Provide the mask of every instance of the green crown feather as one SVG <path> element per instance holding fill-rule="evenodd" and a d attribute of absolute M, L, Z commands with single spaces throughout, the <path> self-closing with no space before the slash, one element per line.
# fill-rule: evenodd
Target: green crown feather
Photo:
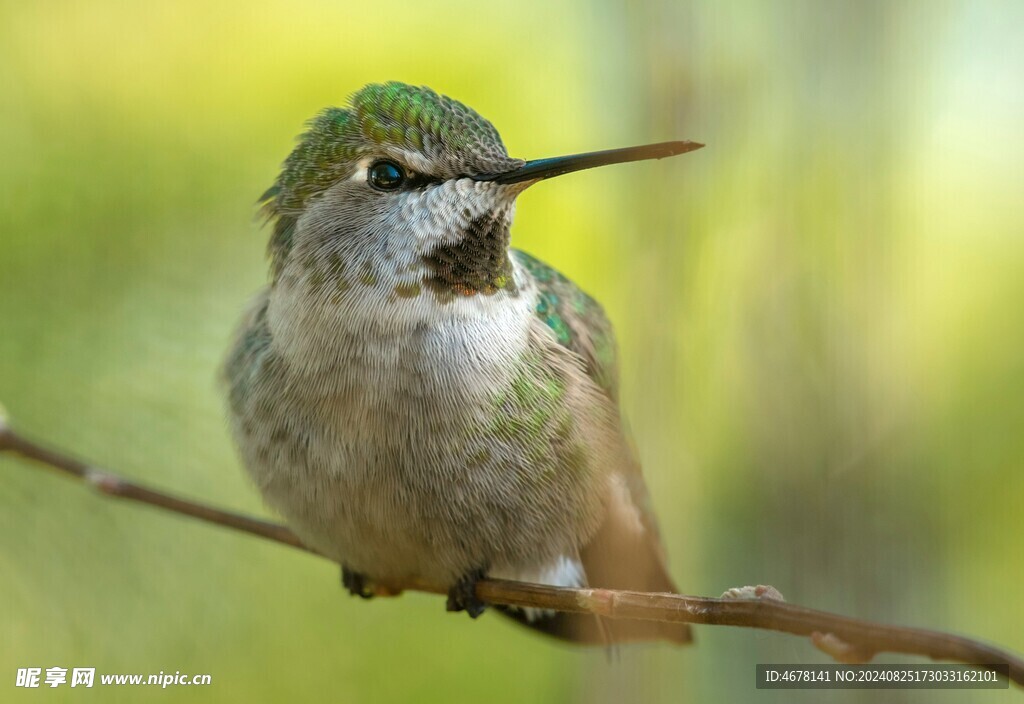
<path fill-rule="evenodd" d="M 278 179 L 260 198 L 264 213 L 276 222 L 268 248 L 277 272 L 290 248 L 296 220 L 311 200 L 351 173 L 354 163 L 364 156 L 383 155 L 403 150 L 418 152 L 432 164 L 432 175 L 443 178 L 490 173 L 513 169 L 523 162 L 509 157 L 498 132 L 491 123 L 470 108 L 429 88 L 390 82 L 367 85 L 352 96 L 348 108 L 328 107 L 307 123 L 307 128 L 284 163 Z"/>
<path fill-rule="evenodd" d="M 449 178 L 461 175 L 476 175 L 514 168 L 520 161 L 509 157 L 498 133 L 491 123 L 467 106 L 425 87 L 418 87 L 396 82 L 366 85 L 351 98 L 349 109 L 327 108 L 308 123 L 308 128 L 287 160 L 277 181 L 261 198 L 270 216 L 301 212 L 311 197 L 326 190 L 334 183 L 348 174 L 354 161 L 366 155 L 383 154 L 390 150 L 407 150 L 419 152 L 436 166 L 436 176 Z"/>

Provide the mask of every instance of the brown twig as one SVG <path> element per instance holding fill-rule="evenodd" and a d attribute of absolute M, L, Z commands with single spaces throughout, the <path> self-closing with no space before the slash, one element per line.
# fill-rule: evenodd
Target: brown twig
<path fill-rule="evenodd" d="M 755 628 L 811 637 L 816 646 L 838 658 L 865 662 L 878 653 L 889 652 L 922 655 L 933 659 L 981 665 L 1008 664 L 1009 678 L 1024 687 L 1024 660 L 1007 651 L 968 638 L 930 630 L 886 625 L 810 609 L 769 598 L 717 598 L 585 588 L 574 589 L 500 580 L 484 580 L 477 583 L 476 596 L 486 603 L 593 614 L 612 619 L 635 619 Z M 136 501 L 311 552 L 289 529 L 284 526 L 208 506 L 140 485 L 30 441 L 12 430 L 0 416 L 0 453 L 9 452 L 49 466 L 88 484 L 107 495 Z M 420 583 L 386 586 L 393 593 L 405 589 L 443 593 L 441 586 Z"/>

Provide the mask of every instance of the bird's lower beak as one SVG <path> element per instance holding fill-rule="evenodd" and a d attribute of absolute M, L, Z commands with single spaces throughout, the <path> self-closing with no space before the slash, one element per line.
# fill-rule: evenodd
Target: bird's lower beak
<path fill-rule="evenodd" d="M 705 145 L 689 141 L 673 141 L 641 146 L 593 152 L 528 161 L 522 166 L 511 171 L 473 177 L 479 181 L 487 181 L 503 184 L 510 184 L 547 179 L 576 171 L 605 165 L 651 159 L 659 159 L 697 150 Z"/>

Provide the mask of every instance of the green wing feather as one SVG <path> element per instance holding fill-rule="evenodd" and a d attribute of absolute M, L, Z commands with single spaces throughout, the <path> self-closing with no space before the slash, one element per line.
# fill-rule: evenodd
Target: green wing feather
<path fill-rule="evenodd" d="M 611 511 L 600 530 L 582 549 L 581 556 L 588 579 L 593 586 L 661 592 L 677 591 L 666 569 L 657 523 L 651 509 L 650 497 L 643 480 L 639 463 L 634 460 L 616 469 L 628 493 L 616 496 L 620 503 L 625 500 L 624 510 Z M 616 347 L 613 329 L 601 306 L 565 276 L 541 261 L 519 250 L 511 250 L 512 257 L 533 276 L 539 291 L 535 311 L 537 316 L 551 329 L 559 342 L 582 358 L 588 375 L 617 403 L 618 379 Z M 689 625 L 646 622 L 616 623 L 610 632 L 607 625 L 597 629 L 594 619 L 564 613 L 523 623 L 562 638 L 579 642 L 604 643 L 620 641 L 665 639 L 678 643 L 691 641 Z M 643 530 L 637 531 L 634 526 L 636 511 L 640 513 Z"/>
<path fill-rule="evenodd" d="M 584 359 L 588 374 L 613 400 L 617 400 L 618 388 L 618 373 L 616 347 L 613 329 L 600 304 L 584 292 L 569 279 L 547 264 L 520 250 L 512 249 L 511 253 L 514 259 L 532 275 L 539 289 L 536 314 L 554 333 L 560 343 Z"/>

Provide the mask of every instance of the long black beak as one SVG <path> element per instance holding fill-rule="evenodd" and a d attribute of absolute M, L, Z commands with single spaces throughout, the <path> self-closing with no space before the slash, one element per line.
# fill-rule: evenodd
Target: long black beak
<path fill-rule="evenodd" d="M 674 141 L 640 146 L 593 152 L 528 161 L 523 166 L 508 172 L 473 177 L 479 181 L 490 181 L 501 184 L 509 184 L 546 179 L 576 171 L 605 165 L 651 159 L 660 159 L 700 149 L 704 144 L 688 141 Z"/>

